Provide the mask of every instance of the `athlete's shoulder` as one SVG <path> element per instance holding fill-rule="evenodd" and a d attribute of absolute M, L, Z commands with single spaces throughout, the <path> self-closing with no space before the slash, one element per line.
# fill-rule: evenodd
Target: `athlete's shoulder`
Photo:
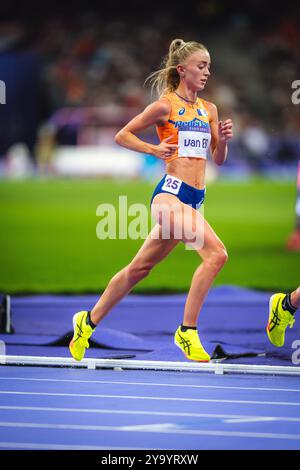
<path fill-rule="evenodd" d="M 213 111 L 217 111 L 217 106 L 212 102 L 206 100 L 202 98 L 201 99 L 201 100 L 204 106 L 209 109 Z"/>
<path fill-rule="evenodd" d="M 174 101 L 174 93 L 166 91 L 162 93 L 158 101 L 159 101 L 165 104 L 166 107 L 167 105 L 169 109 L 171 108 Z"/>
<path fill-rule="evenodd" d="M 153 102 L 146 107 L 142 114 L 145 118 L 153 120 L 156 124 L 157 125 L 161 125 L 165 123 L 168 119 L 171 112 L 171 106 L 170 104 L 167 100 L 160 98 L 159 99 Z"/>
<path fill-rule="evenodd" d="M 161 97 L 160 98 L 154 101 L 147 106 L 144 111 L 144 114 L 156 114 L 160 115 L 167 114 L 170 112 L 171 106 L 169 102 Z"/>
<path fill-rule="evenodd" d="M 163 95 L 157 100 L 153 102 L 151 106 L 156 115 L 163 117 L 168 117 L 171 112 L 172 107 L 171 103 L 168 99 L 167 96 Z"/>
<path fill-rule="evenodd" d="M 172 104 L 171 106 L 171 102 L 168 96 L 167 95 L 163 95 L 155 102 L 157 107 L 161 109 L 162 110 L 170 111 Z"/>

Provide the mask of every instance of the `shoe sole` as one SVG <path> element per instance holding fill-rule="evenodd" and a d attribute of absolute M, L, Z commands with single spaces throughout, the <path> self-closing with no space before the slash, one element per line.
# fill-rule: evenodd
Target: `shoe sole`
<path fill-rule="evenodd" d="M 186 358 L 195 362 L 206 363 L 208 363 L 210 360 L 211 359 L 207 360 L 201 360 L 193 359 L 187 355 L 184 351 L 182 351 L 182 349 L 176 341 L 177 340 L 174 340 L 174 344 L 181 350 L 181 352 L 183 352 Z"/>

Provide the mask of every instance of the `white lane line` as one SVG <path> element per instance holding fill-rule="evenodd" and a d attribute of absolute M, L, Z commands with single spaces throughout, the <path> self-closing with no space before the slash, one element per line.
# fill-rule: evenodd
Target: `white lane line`
<path fill-rule="evenodd" d="M 14 422 L 0 422 L 0 427 L 21 428 L 25 428 L 46 429 L 48 432 L 50 429 L 59 430 L 97 431 L 114 432 L 140 432 L 151 433 L 168 434 L 191 435 L 213 436 L 232 437 L 267 439 L 298 440 L 300 440 L 300 434 L 289 434 L 267 433 L 245 432 L 210 430 L 200 429 L 186 429 L 181 426 L 171 423 L 155 423 L 144 426 L 110 426 L 88 425 L 65 424 L 61 424 Z"/>
<path fill-rule="evenodd" d="M 145 432 L 158 432 L 158 433 L 175 429 L 175 430 L 178 429 L 178 425 L 175 423 L 155 423 L 153 424 L 146 424 L 132 425 L 120 426 L 121 429 L 122 427 L 122 431 Z"/>
<path fill-rule="evenodd" d="M 257 387 L 238 387 L 232 386 L 210 385 L 176 384 L 163 383 L 143 382 L 112 381 L 104 380 L 81 380 L 59 379 L 38 378 L 18 377 L 1 377 L 0 375 L 0 380 L 12 380 L 29 381 L 52 382 L 75 383 L 103 384 L 111 384 L 148 386 L 171 387 L 193 388 L 206 389 L 218 389 L 241 390 L 269 391 L 288 392 L 300 392 L 300 389 L 277 388 Z"/>
<path fill-rule="evenodd" d="M 248 416 L 250 417 L 241 418 L 227 419 L 223 420 L 224 423 L 229 424 L 252 423 L 263 422 L 272 422 L 277 421 L 279 420 L 275 417 L 254 417 Z"/>
<path fill-rule="evenodd" d="M 300 422 L 300 418 L 294 417 L 286 417 L 247 415 L 225 414 L 198 413 L 180 412 L 175 412 L 134 410 L 97 409 L 75 408 L 43 407 L 21 406 L 9 406 L 1 405 L 0 409 L 5 410 L 34 411 L 59 412 L 81 413 L 100 414 L 122 414 L 127 415 L 164 416 L 205 418 L 220 419 L 227 423 L 255 421 L 265 420 L 270 421 L 277 421 Z"/>
<path fill-rule="evenodd" d="M 279 402 L 265 401 L 243 400 L 232 400 L 216 399 L 194 398 L 172 397 L 163 397 L 141 396 L 116 395 L 100 394 L 87 394 L 65 393 L 36 392 L 12 391 L 2 391 L 1 389 L 0 394 L 14 395 L 49 396 L 74 397 L 97 398 L 107 398 L 143 400 L 175 401 L 196 402 L 221 403 L 235 403 L 242 404 L 265 405 L 288 406 L 300 406 L 300 402 Z"/>
<path fill-rule="evenodd" d="M 60 444 L 50 444 L 17 442 L 0 442 L 0 448 L 5 448 L 30 449 L 53 450 L 134 450 L 149 450 L 149 448 L 133 447 L 124 447 L 102 446 L 82 445 Z"/>

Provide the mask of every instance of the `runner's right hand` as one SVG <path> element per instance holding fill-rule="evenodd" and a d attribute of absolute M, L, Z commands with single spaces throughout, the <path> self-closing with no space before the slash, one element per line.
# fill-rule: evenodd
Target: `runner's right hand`
<path fill-rule="evenodd" d="M 171 144 L 167 143 L 173 138 L 173 136 L 169 136 L 161 141 L 159 145 L 157 145 L 153 146 L 153 155 L 163 160 L 168 158 L 172 156 L 178 148 L 179 146 L 175 144 Z"/>

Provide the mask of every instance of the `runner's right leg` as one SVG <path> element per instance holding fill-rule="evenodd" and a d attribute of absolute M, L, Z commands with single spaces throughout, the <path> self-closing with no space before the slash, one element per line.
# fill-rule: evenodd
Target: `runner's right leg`
<path fill-rule="evenodd" d="M 181 240 L 175 240 L 171 238 L 167 239 L 162 239 L 162 229 L 160 225 L 156 224 L 151 231 L 136 255 L 130 263 L 120 271 L 112 278 L 98 301 L 91 311 L 91 320 L 96 326 L 105 316 L 125 295 L 129 293 L 136 284 L 150 273 L 151 269 L 166 257 L 178 243 Z"/>
<path fill-rule="evenodd" d="M 74 359 L 81 361 L 84 357 L 86 348 L 90 348 L 88 340 L 92 334 L 94 330 L 89 323 L 89 319 L 96 326 L 109 312 L 137 283 L 148 275 L 152 268 L 167 256 L 174 247 L 178 244 L 179 240 L 170 239 L 162 239 L 162 227 L 157 223 L 153 228 L 140 249 L 131 262 L 111 279 L 102 295 L 90 313 L 88 318 L 88 311 L 82 311 L 75 314 L 73 318 L 73 324 L 74 332 L 73 337 L 69 345 L 70 352 Z"/>

